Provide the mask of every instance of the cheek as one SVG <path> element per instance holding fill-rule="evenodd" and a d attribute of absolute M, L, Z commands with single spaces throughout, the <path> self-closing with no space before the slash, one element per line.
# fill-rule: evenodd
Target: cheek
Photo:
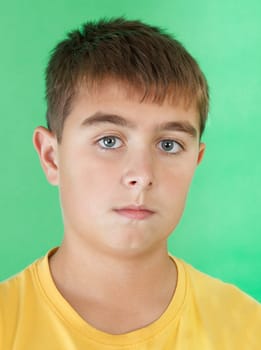
<path fill-rule="evenodd" d="M 165 190 L 175 194 L 187 193 L 195 171 L 196 167 L 196 163 L 193 159 L 185 161 L 181 159 L 178 160 L 170 166 L 166 167 L 161 167 L 161 185 L 164 186 Z"/>
<path fill-rule="evenodd" d="M 99 199 L 106 200 L 106 194 L 111 192 L 119 175 L 119 171 L 113 162 L 105 162 L 98 159 L 93 159 L 89 156 L 87 160 L 85 157 L 75 157 L 73 163 L 68 159 L 62 164 L 61 171 L 61 196 L 66 200 L 70 201 L 76 206 L 92 207 L 92 203 L 97 203 Z"/>

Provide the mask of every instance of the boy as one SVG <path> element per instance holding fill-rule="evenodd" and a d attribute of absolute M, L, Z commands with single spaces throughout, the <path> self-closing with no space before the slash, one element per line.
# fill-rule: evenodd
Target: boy
<path fill-rule="evenodd" d="M 55 248 L 18 275 L 3 283 L 0 288 L 0 348 L 5 350 L 80 349 L 260 349 L 261 308 L 258 303 L 234 287 L 203 274 L 181 260 L 169 255 L 167 249 L 167 238 L 177 225 L 181 217 L 190 183 L 196 168 L 202 159 L 205 147 L 201 140 L 208 112 L 208 89 L 206 80 L 197 63 L 180 43 L 158 29 L 136 21 L 120 19 L 86 23 L 80 31 L 74 31 L 55 48 L 46 71 L 47 122 L 49 128 L 39 127 L 35 129 L 33 141 L 47 179 L 53 185 L 59 186 L 64 225 L 64 239 L 59 248 Z"/>

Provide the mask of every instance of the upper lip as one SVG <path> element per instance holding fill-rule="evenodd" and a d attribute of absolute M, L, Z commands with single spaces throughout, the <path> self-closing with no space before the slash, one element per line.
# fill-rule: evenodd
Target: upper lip
<path fill-rule="evenodd" d="M 123 207 L 115 209 L 117 210 L 129 210 L 144 211 L 148 211 L 153 213 L 154 211 L 147 207 L 143 205 L 130 205 Z"/>

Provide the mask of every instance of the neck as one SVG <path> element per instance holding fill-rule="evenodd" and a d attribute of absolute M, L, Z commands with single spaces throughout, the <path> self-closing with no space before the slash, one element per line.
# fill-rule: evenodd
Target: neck
<path fill-rule="evenodd" d="M 113 289 L 112 282 L 122 286 L 129 290 L 140 289 L 142 285 L 150 287 L 155 285 L 155 281 L 162 282 L 172 273 L 175 267 L 172 261 L 169 257 L 167 250 L 166 243 L 149 250 L 145 252 L 133 254 L 112 254 L 95 252 L 87 246 L 73 244 L 64 240 L 61 246 L 55 254 L 50 258 L 50 265 L 52 274 L 64 283 L 68 284 L 77 285 L 80 289 L 85 290 L 90 288 L 90 280 L 92 281 L 92 285 L 96 285 L 104 290 Z M 98 288 L 94 287 L 96 296 Z"/>
<path fill-rule="evenodd" d="M 50 267 L 53 278 L 57 287 L 71 305 L 84 317 L 84 307 L 89 305 L 88 313 L 90 316 L 90 305 L 101 305 L 103 310 L 117 310 L 123 314 L 128 315 L 130 320 L 134 309 L 138 309 L 142 310 L 143 315 L 149 315 L 145 321 L 142 315 L 142 320 L 138 327 L 156 319 L 162 314 L 170 302 L 176 287 L 177 277 L 177 273 L 175 265 L 168 255 L 166 244 L 149 250 L 145 253 L 133 254 L 127 257 L 122 255 L 98 253 L 87 246 L 83 245 L 75 245 L 65 239 L 59 249 L 50 259 Z M 108 331 L 114 331 L 114 329 L 99 327 L 99 321 L 95 320 L 93 323 L 96 327 Z M 136 327 L 132 325 L 126 325 L 125 331 Z M 92 324 L 92 319 L 85 319 Z"/>

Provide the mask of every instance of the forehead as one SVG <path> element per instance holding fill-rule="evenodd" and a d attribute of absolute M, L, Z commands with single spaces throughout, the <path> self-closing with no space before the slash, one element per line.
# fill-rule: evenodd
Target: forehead
<path fill-rule="evenodd" d="M 72 109 L 70 114 L 76 114 L 86 118 L 94 114 L 108 114 L 120 116 L 138 125 L 151 126 L 155 125 L 161 122 L 176 121 L 185 121 L 193 125 L 199 134 L 199 114 L 194 100 L 189 102 L 180 94 L 172 96 L 169 90 L 164 99 L 160 100 L 155 99 L 155 94 L 153 90 L 146 94 L 135 86 L 110 79 L 101 82 L 90 85 L 86 84 L 82 84 L 78 89 L 72 104 Z"/>

